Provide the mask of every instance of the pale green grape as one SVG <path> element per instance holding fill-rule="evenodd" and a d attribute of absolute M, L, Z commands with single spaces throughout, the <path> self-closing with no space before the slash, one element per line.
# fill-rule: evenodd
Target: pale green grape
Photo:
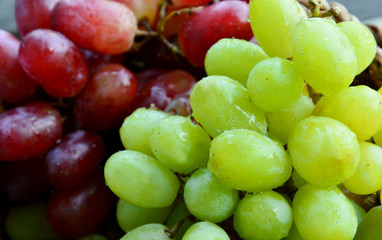
<path fill-rule="evenodd" d="M 359 224 L 356 235 L 354 239 L 355 240 L 377 240 L 381 239 L 382 233 L 382 229 L 381 225 L 382 221 L 382 207 L 380 206 L 375 206 L 367 212 L 362 222 Z"/>
<path fill-rule="evenodd" d="M 357 230 L 357 217 L 353 206 L 343 193 L 335 186 L 331 187 L 321 187 L 311 184 L 307 184 L 298 190 L 293 200 L 293 210 L 294 220 L 297 227 L 298 231 L 305 240 L 352 240 Z"/>
<path fill-rule="evenodd" d="M 382 95 L 376 91 L 367 86 L 361 85 L 349 87 L 336 94 L 337 95 L 323 97 L 317 104 L 313 113 L 315 115 L 324 116 L 333 118 L 345 124 L 355 133 L 359 139 L 364 140 L 370 139 L 375 134 L 382 129 Z"/>
<path fill-rule="evenodd" d="M 227 233 L 219 226 L 213 223 L 207 222 L 199 222 L 194 224 L 186 231 L 186 232 L 183 237 L 182 240 L 228 240 L 230 239 Z"/>
<path fill-rule="evenodd" d="M 278 193 L 271 190 L 253 194 L 247 194 L 239 203 L 235 211 L 233 220 L 234 228 L 241 238 L 248 240 L 267 240 L 280 239 L 287 236 L 292 224 L 293 220 L 292 208 L 284 197 Z"/>
<path fill-rule="evenodd" d="M 161 224 L 153 223 L 151 224 L 147 224 L 134 229 L 131 231 L 125 234 L 120 240 L 172 240 L 166 232 L 168 229 L 167 227 Z"/>
<path fill-rule="evenodd" d="M 292 173 L 292 177 L 291 175 L 293 181 L 293 185 L 297 188 L 300 188 L 306 184 L 308 183 L 299 175 L 297 171 L 294 170 Z"/>
<path fill-rule="evenodd" d="M 208 163 L 208 169 L 214 173 L 222 184 L 230 188 L 251 192 L 255 192 L 265 190 L 269 190 L 280 186 L 290 178 L 292 169 L 289 156 L 286 152 L 281 144 L 265 136 L 253 131 L 242 129 L 237 129 L 224 132 L 213 140 L 211 144 L 210 155 L 210 159 Z"/>
<path fill-rule="evenodd" d="M 381 189 L 382 189 L 382 148 L 374 144 L 367 142 L 360 142 L 360 161 L 356 170 L 354 174 L 349 177 L 343 184 L 349 191 L 356 194 L 361 195 L 371 194 Z"/>
<path fill-rule="evenodd" d="M 107 161 L 104 170 L 106 183 L 113 192 L 120 198 L 133 205 L 145 208 L 156 208 L 170 206 L 176 198 L 180 184 L 178 178 L 168 169 L 155 159 L 149 156 L 139 152 L 130 150 L 125 150 L 114 153 Z"/>
<path fill-rule="evenodd" d="M 382 130 L 378 132 L 373 136 L 373 139 L 375 143 L 376 144 L 381 147 L 382 147 Z"/>
<path fill-rule="evenodd" d="M 351 21 L 344 21 L 346 22 L 341 22 L 337 24 L 339 28 L 348 38 L 352 44 L 355 53 L 357 58 L 357 70 L 356 74 L 358 75 L 368 67 L 373 60 L 376 54 L 376 48 L 377 44 L 375 39 L 373 35 L 369 29 L 363 24 L 359 22 Z"/>
<path fill-rule="evenodd" d="M 163 223 L 166 219 L 172 209 L 172 206 L 165 207 L 161 208 L 145 208 L 134 206 L 126 202 L 121 199 L 119 199 L 116 209 L 116 215 L 119 226 L 126 232 L 131 230 L 142 225 L 153 223 Z"/>
<path fill-rule="evenodd" d="M 287 58 L 292 57 L 292 39 L 294 30 L 300 22 L 307 18 L 307 16 L 303 8 L 294 0 L 251 0 L 249 6 L 249 17 L 252 30 L 257 40 L 266 53 L 271 57 L 277 56 Z"/>
<path fill-rule="evenodd" d="M 126 149 L 138 151 L 151 156 L 154 157 L 149 142 L 149 135 L 153 129 L 160 120 L 168 116 L 168 114 L 164 112 L 160 111 L 143 108 L 139 108 L 127 117 L 126 117 L 119 131 L 122 143 Z"/>
<path fill-rule="evenodd" d="M 193 110 L 193 116 L 195 117 L 196 121 L 200 123 L 210 136 L 215 137 L 226 130 L 237 129 L 247 129 L 256 131 L 265 135 L 267 127 L 264 112 L 254 105 L 248 97 L 248 90 L 242 85 L 236 81 L 224 76 L 209 76 L 200 80 L 194 87 L 191 92 L 190 99 L 190 103 Z"/>
<path fill-rule="evenodd" d="M 323 18 L 310 18 L 300 23 L 295 30 L 294 34 L 292 47 L 293 51 L 293 61 L 295 68 L 303 74 L 306 82 L 316 90 L 326 95 L 332 95 L 344 89 L 350 85 L 354 79 L 357 68 L 357 60 L 351 43 L 344 33 L 339 30 L 334 21 Z"/>
<path fill-rule="evenodd" d="M 346 126 L 340 122 L 327 117 L 322 117 L 312 116 L 302 120 L 298 123 L 290 134 L 288 141 L 288 148 L 292 161 L 293 166 L 300 176 L 308 182 L 322 186 L 333 186 L 343 182 L 352 175 L 355 171 L 359 162 L 360 156 L 360 148 L 355 134 Z"/>
<path fill-rule="evenodd" d="M 200 167 L 206 167 L 209 156 L 209 151 L 211 140 L 208 134 L 197 124 L 191 121 L 190 117 L 176 116 L 170 116 L 160 121 L 150 134 L 150 146 L 156 158 L 166 167 L 175 172 L 186 174 Z"/>
<path fill-rule="evenodd" d="M 283 238 L 283 240 L 304 240 L 298 231 L 297 227 L 296 226 L 293 221 L 293 223 L 287 237 Z"/>
<path fill-rule="evenodd" d="M 228 219 L 233 213 L 237 203 L 239 200 L 239 194 L 237 190 L 231 189 L 226 187 L 221 184 L 214 174 L 213 174 L 207 169 L 200 169 L 195 172 L 192 175 L 186 183 L 184 187 L 184 197 L 187 208 L 194 216 L 201 220 L 217 223 Z"/>
<path fill-rule="evenodd" d="M 356 213 L 357 217 L 357 223 L 360 224 L 364 218 L 366 214 L 366 211 L 358 204 L 354 201 L 354 200 L 350 199 L 349 200 L 351 203 Z"/>
<path fill-rule="evenodd" d="M 108 240 L 105 236 L 98 234 L 93 234 L 83 237 L 82 237 L 77 240 Z"/>
<path fill-rule="evenodd" d="M 240 39 L 227 38 L 223 38 L 210 47 L 206 54 L 205 61 L 205 68 L 207 75 L 221 75 L 229 77 L 240 82 L 243 86 L 247 85 L 248 76 L 252 68 L 260 61 L 267 58 L 266 54 L 261 47 L 256 44 Z"/>

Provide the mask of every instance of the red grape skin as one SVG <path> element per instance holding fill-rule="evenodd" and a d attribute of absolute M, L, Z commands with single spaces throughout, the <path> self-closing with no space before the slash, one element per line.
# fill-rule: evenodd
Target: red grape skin
<path fill-rule="evenodd" d="M 51 185 L 57 188 L 71 188 L 77 185 L 89 175 L 100 163 L 105 155 L 105 148 L 103 140 L 98 134 L 81 130 L 78 130 L 65 136 L 60 143 L 48 152 L 46 159 L 46 167 L 47 179 Z"/>
<path fill-rule="evenodd" d="M 62 130 L 62 121 L 60 115 L 57 110 L 56 110 L 46 103 L 41 101 L 36 101 L 9 110 L 0 115 L 0 160 L 7 161 L 14 161 L 27 159 L 38 156 L 46 152 L 50 147 L 54 145 L 57 140 L 61 138 Z"/>
<path fill-rule="evenodd" d="M 97 72 L 104 66 L 109 63 L 113 63 L 124 64 L 125 61 L 127 57 L 127 54 L 125 53 L 120 54 L 116 55 L 104 54 L 98 54 L 89 50 L 83 49 L 81 49 L 82 52 L 86 60 L 89 70 L 89 76 L 93 75 Z"/>
<path fill-rule="evenodd" d="M 18 62 L 18 54 L 20 43 L 18 39 L 11 34 L 7 32 L 0 29 L 0 98 L 7 102 L 16 104 L 21 103 L 25 101 L 35 92 L 37 88 L 37 84 L 26 74 Z"/>
<path fill-rule="evenodd" d="M 161 75 L 167 72 L 168 70 L 161 68 L 151 68 L 144 70 L 135 74 L 138 84 L 138 92 L 141 91 L 144 86 L 148 83 L 153 80 L 160 75 Z"/>
<path fill-rule="evenodd" d="M 187 59 L 197 67 L 204 67 L 204 59 L 208 49 L 221 38 L 235 38 L 249 40 L 253 35 L 248 19 L 249 15 L 249 7 L 247 3 L 242 1 L 223 1 L 221 2 L 217 2 L 192 15 L 190 18 L 185 21 L 179 32 L 179 43 L 181 48 Z"/>
<path fill-rule="evenodd" d="M 39 28 L 52 29 L 50 21 L 51 13 L 55 5 L 59 0 L 16 0 L 15 5 L 15 17 L 19 32 L 21 36 L 25 35 L 29 32 Z"/>
<path fill-rule="evenodd" d="M 137 80 L 133 73 L 121 65 L 119 64 L 108 64 L 103 67 L 93 77 L 89 79 L 88 83 L 83 91 L 76 97 L 73 112 L 74 118 L 79 125 L 85 129 L 96 131 L 100 131 L 118 127 L 125 117 L 132 102 L 136 95 L 138 88 Z"/>
<path fill-rule="evenodd" d="M 214 0 L 172 0 L 172 3 L 177 7 L 195 7 L 204 5 L 213 1 Z"/>
<path fill-rule="evenodd" d="M 192 110 L 189 99 L 189 95 L 182 95 L 172 100 L 167 106 L 164 111 L 169 113 L 186 117 L 191 115 L 192 114 Z"/>
<path fill-rule="evenodd" d="M 97 229 L 105 220 L 111 208 L 115 203 L 115 197 L 105 184 L 103 174 L 103 172 L 96 170 L 95 172 L 79 185 L 74 188 L 68 189 L 57 189 L 50 198 L 48 202 L 47 218 L 49 223 L 56 232 L 65 237 L 71 239 L 76 239 L 91 233 Z"/>
<path fill-rule="evenodd" d="M 61 32 L 75 43 L 79 47 L 91 50 L 98 53 L 105 54 L 118 54 L 127 51 L 132 45 L 134 40 L 135 32 L 137 28 L 137 22 L 133 12 L 126 6 L 118 2 L 101 0 L 61 0 L 55 7 L 52 13 L 51 21 L 53 28 Z"/>
<path fill-rule="evenodd" d="M 60 33 L 52 30 L 44 29 L 37 29 L 25 35 L 21 42 L 19 53 L 19 62 L 23 68 L 47 93 L 53 97 L 73 97 L 85 86 L 88 75 L 88 69 L 86 61 L 80 50 L 68 39 Z"/>

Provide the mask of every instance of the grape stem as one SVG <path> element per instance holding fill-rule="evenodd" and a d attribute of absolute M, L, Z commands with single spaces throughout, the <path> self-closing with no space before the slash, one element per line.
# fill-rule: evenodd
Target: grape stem
<path fill-rule="evenodd" d="M 194 217 L 192 215 L 188 215 L 184 217 L 178 222 L 169 229 L 167 230 L 166 231 L 167 236 L 172 239 L 173 238 L 174 238 L 177 233 L 182 225 L 183 225 L 184 222 L 188 220 L 193 220 Z"/>
<path fill-rule="evenodd" d="M 336 7 L 331 7 L 330 9 L 326 10 L 321 10 L 322 8 L 322 4 L 320 0 L 309 0 L 308 4 L 311 12 L 311 17 L 334 17 L 338 16 L 340 12 L 340 8 Z"/>

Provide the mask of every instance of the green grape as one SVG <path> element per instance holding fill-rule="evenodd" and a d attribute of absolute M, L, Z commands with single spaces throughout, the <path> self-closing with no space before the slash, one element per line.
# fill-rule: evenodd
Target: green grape
<path fill-rule="evenodd" d="M 186 183 L 184 187 L 184 197 L 187 208 L 195 217 L 201 220 L 217 223 L 226 220 L 232 215 L 239 200 L 239 195 L 238 191 L 223 186 L 216 177 L 207 169 L 200 169 L 195 172 L 192 175 Z"/>
<path fill-rule="evenodd" d="M 335 119 L 345 124 L 355 133 L 356 133 L 358 138 L 362 140 L 368 140 L 379 131 L 382 129 L 382 95 L 376 91 L 367 86 L 361 85 L 349 87 L 336 94 L 337 95 L 323 97 L 317 104 L 313 113 L 314 115 L 330 117 Z"/>
<path fill-rule="evenodd" d="M 233 220 L 234 228 L 241 238 L 248 240 L 267 240 L 280 239 L 287 236 L 292 224 L 293 220 L 292 208 L 284 197 L 278 193 L 268 189 L 268 191 L 257 193 L 253 195 L 248 193 L 239 203 L 235 211 Z"/>
<path fill-rule="evenodd" d="M 293 223 L 289 232 L 287 236 L 288 237 L 283 238 L 283 240 L 304 240 L 298 231 L 297 227 L 296 226 L 293 221 Z"/>
<path fill-rule="evenodd" d="M 375 143 L 376 144 L 381 147 L 382 147 L 382 130 L 378 132 L 373 136 L 373 139 Z"/>
<path fill-rule="evenodd" d="M 190 214 L 183 201 L 176 201 L 175 205 L 173 210 L 166 221 L 165 225 L 170 228 L 174 226 L 184 219 L 186 219 L 181 225 L 176 232 L 174 239 L 181 239 L 189 227 L 195 223 L 189 219 Z"/>
<path fill-rule="evenodd" d="M 366 214 L 366 211 L 358 204 L 354 201 L 354 200 L 350 199 L 349 200 L 351 203 L 356 213 L 357 219 L 357 223 L 360 224 L 364 218 Z"/>
<path fill-rule="evenodd" d="M 176 116 L 170 116 L 160 121 L 150 134 L 150 142 L 151 148 L 156 158 L 166 167 L 175 172 L 186 174 L 198 168 L 206 166 L 209 156 L 209 151 L 211 140 L 208 134 L 197 124 L 191 121 L 190 117 Z"/>
<path fill-rule="evenodd" d="M 219 226 L 213 223 L 207 222 L 199 222 L 194 224 L 186 231 L 186 232 L 183 237 L 182 240 L 228 240 L 230 239 L 227 233 Z"/>
<path fill-rule="evenodd" d="M 351 21 L 344 21 L 346 22 L 341 22 L 337 24 L 338 28 L 346 35 L 352 44 L 355 54 L 357 58 L 357 68 L 356 75 L 357 75 L 364 71 L 370 64 L 373 60 L 376 54 L 376 48 L 377 44 L 375 39 L 373 35 L 369 29 L 363 24 L 359 22 Z"/>
<path fill-rule="evenodd" d="M 169 229 L 164 225 L 155 223 L 150 223 L 152 224 L 147 224 L 134 229 L 131 231 L 125 234 L 120 240 L 171 240 L 171 239 L 166 231 Z"/>
<path fill-rule="evenodd" d="M 306 184 L 308 183 L 299 175 L 297 171 L 294 170 L 292 173 L 292 177 L 291 175 L 293 181 L 293 185 L 297 188 L 300 188 Z"/>
<path fill-rule="evenodd" d="M 382 207 L 380 206 L 376 206 L 374 207 L 368 211 L 361 223 L 359 224 L 356 235 L 354 239 L 355 240 L 377 240 L 381 239 L 382 233 L 382 229 L 381 225 L 382 221 Z"/>
<path fill-rule="evenodd" d="M 382 189 L 382 148 L 374 144 L 367 142 L 360 142 L 360 161 L 356 170 L 354 174 L 349 177 L 343 184 L 351 192 L 360 195 L 364 195 L 371 194 L 381 189 Z"/>
<path fill-rule="evenodd" d="M 105 236 L 98 234 L 92 234 L 84 237 L 82 237 L 79 239 L 77 240 L 108 240 Z"/>
<path fill-rule="evenodd" d="M 249 75 L 247 85 L 250 98 L 258 107 L 265 111 L 279 111 L 292 106 L 302 95 L 304 85 L 304 81 L 302 75 L 296 71 L 292 63 L 285 59 L 277 57 L 265 59 L 254 66 Z"/>
<path fill-rule="evenodd" d="M 226 187 L 250 192 L 254 192 L 273 189 L 281 185 L 288 180 L 291 175 L 292 168 L 289 156 L 286 152 L 281 144 L 265 136 L 253 131 L 242 129 L 238 129 L 225 132 L 212 140 L 210 152 L 210 159 L 208 163 L 208 169 L 215 174 L 221 183 Z"/>
<path fill-rule="evenodd" d="M 346 36 L 336 25 L 334 21 L 324 18 L 310 18 L 300 23 L 295 30 L 292 43 L 293 55 L 293 61 L 295 68 L 303 74 L 306 82 L 316 90 L 326 95 L 332 95 L 344 89 L 350 85 L 354 79 L 357 67 L 357 60 L 350 41 Z"/>
<path fill-rule="evenodd" d="M 256 44 L 240 39 L 233 39 L 223 38 L 210 47 L 210 48 L 207 52 L 205 59 L 205 68 L 207 75 L 220 75 L 229 77 L 240 82 L 243 86 L 247 85 L 248 76 L 251 70 L 256 64 L 262 60 L 267 58 L 266 54 L 261 47 Z"/>
<path fill-rule="evenodd" d="M 59 240 L 64 239 L 53 231 L 47 220 L 47 207 L 46 203 L 38 202 L 33 202 L 28 204 L 16 206 L 10 209 L 6 216 L 5 221 L 5 230 L 10 238 L 13 240 Z"/>
<path fill-rule="evenodd" d="M 119 199 L 116 209 L 116 215 L 119 226 L 126 232 L 131 230 L 142 225 L 153 223 L 163 223 L 166 219 L 172 209 L 172 206 L 165 207 L 161 208 L 143 208 L 132 205 L 126 202 L 121 199 Z"/>
<path fill-rule="evenodd" d="M 286 143 L 288 139 L 289 134 L 296 124 L 303 119 L 311 115 L 315 106 L 311 98 L 305 95 L 301 95 L 300 99 L 290 107 L 281 111 L 267 112 L 265 114 L 268 124 L 269 132 L 270 133 L 278 137 L 282 143 Z"/>
<path fill-rule="evenodd" d="M 149 135 L 158 122 L 162 119 L 167 117 L 169 115 L 167 113 L 160 111 L 143 108 L 139 108 L 130 115 L 126 117 L 119 131 L 122 143 L 126 149 L 138 151 L 148 155 L 154 157 L 149 142 Z"/>
<path fill-rule="evenodd" d="M 257 40 L 266 53 L 271 57 L 277 56 L 287 58 L 292 57 L 292 43 L 293 33 L 297 25 L 302 21 L 307 18 L 307 15 L 303 8 L 294 0 L 251 0 L 249 4 L 249 17 L 252 30 Z"/>
<path fill-rule="evenodd" d="M 308 182 L 322 186 L 333 186 L 343 182 L 352 175 L 355 171 L 359 162 L 360 156 L 360 148 L 355 134 L 345 125 L 333 119 L 326 117 L 311 116 L 302 120 L 298 123 L 290 134 L 288 141 L 288 148 L 292 161 L 293 166 L 300 176 Z"/>
<path fill-rule="evenodd" d="M 180 184 L 178 178 L 168 169 L 155 159 L 142 153 L 130 150 L 125 150 L 114 153 L 107 161 L 104 170 L 106 183 L 113 192 L 120 198 L 133 205 L 145 208 L 156 208 L 170 206 L 174 201 L 177 195 Z"/>
<path fill-rule="evenodd" d="M 190 103 L 193 110 L 193 116 L 195 117 L 196 121 L 200 123 L 210 136 L 215 137 L 227 130 L 236 129 L 247 129 L 256 131 L 263 134 L 266 133 L 267 127 L 264 112 L 255 106 L 248 97 L 248 90 L 242 85 L 236 81 L 224 76 L 209 76 L 200 80 L 192 89 L 190 97 Z"/>
<path fill-rule="evenodd" d="M 322 187 L 311 184 L 306 184 L 298 190 L 293 200 L 293 210 L 294 220 L 297 227 L 298 231 L 305 240 L 352 240 L 357 230 L 357 217 L 353 206 L 343 193 L 335 186 L 329 187 Z"/>

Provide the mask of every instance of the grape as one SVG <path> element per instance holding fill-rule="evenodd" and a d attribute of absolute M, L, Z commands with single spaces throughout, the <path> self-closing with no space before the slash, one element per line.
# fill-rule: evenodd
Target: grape
<path fill-rule="evenodd" d="M 228 235 L 222 228 L 217 225 L 213 223 L 207 222 L 198 222 L 189 227 L 182 239 L 183 240 L 202 240 L 200 239 L 207 240 L 228 240 L 230 239 Z"/>
<path fill-rule="evenodd" d="M 346 22 L 341 22 L 337 24 L 338 28 L 348 37 L 353 47 L 357 60 L 357 68 L 356 75 L 357 75 L 364 71 L 370 64 L 373 60 L 376 54 L 376 45 L 377 47 L 376 41 L 373 35 L 369 29 L 363 24 L 359 22 L 351 21 L 344 21 Z"/>
<path fill-rule="evenodd" d="M 215 174 L 218 179 L 224 186 L 235 189 L 251 192 L 256 192 L 264 190 L 268 190 L 280 186 L 290 178 L 292 169 L 289 157 L 282 146 L 277 142 L 256 132 L 242 129 L 237 129 L 224 132 L 211 141 L 210 158 L 208 162 L 208 169 Z"/>
<path fill-rule="evenodd" d="M 211 139 L 207 133 L 197 124 L 193 123 L 191 119 L 181 116 L 169 116 L 166 118 L 161 120 L 153 129 L 150 135 L 149 142 L 152 150 L 156 158 L 166 167 L 175 172 L 186 174 L 200 167 L 206 167 L 209 156 L 209 151 Z"/>
<path fill-rule="evenodd" d="M 349 200 L 354 208 L 355 211 L 357 216 L 357 223 L 360 224 L 364 218 L 366 214 L 365 208 L 364 210 L 359 204 L 357 204 L 354 200 L 350 199 Z"/>
<path fill-rule="evenodd" d="M 113 0 L 124 4 L 132 10 L 138 22 L 142 21 L 143 20 L 147 21 L 148 24 L 152 26 L 155 22 L 157 15 L 159 5 L 157 0 Z"/>
<path fill-rule="evenodd" d="M 360 161 L 356 170 L 354 174 L 349 177 L 343 184 L 350 192 L 361 195 L 371 194 L 381 189 L 382 189 L 382 148 L 374 144 L 366 142 L 360 142 Z"/>
<path fill-rule="evenodd" d="M 287 236 L 288 237 L 283 238 L 283 240 L 304 240 L 301 236 L 297 229 L 296 225 L 293 223 L 289 232 Z"/>
<path fill-rule="evenodd" d="M 375 143 L 376 144 L 381 147 L 382 147 L 382 130 L 378 132 L 373 136 L 373 139 Z"/>
<path fill-rule="evenodd" d="M 293 200 L 293 210 L 294 220 L 298 230 L 302 237 L 306 240 L 352 240 L 357 230 L 357 217 L 354 208 L 346 197 L 336 186 L 330 187 L 321 187 L 310 184 L 306 184 L 298 190 Z"/>
<path fill-rule="evenodd" d="M 256 106 L 265 111 L 279 111 L 290 107 L 301 97 L 304 86 L 304 81 L 302 76 L 296 70 L 291 62 L 285 59 L 277 57 L 262 60 L 254 66 L 249 75 L 247 85 L 249 96 Z"/>
<path fill-rule="evenodd" d="M 247 129 L 256 131 L 265 135 L 267 126 L 266 124 L 264 112 L 257 108 L 251 101 L 248 96 L 248 90 L 241 84 L 227 77 L 221 76 L 208 76 L 200 80 L 195 86 L 191 92 L 190 99 L 190 103 L 193 110 L 193 115 L 198 123 L 199 122 L 210 136 L 215 137 L 227 130 L 234 129 Z"/>
<path fill-rule="evenodd" d="M 210 2 L 212 2 L 212 0 L 172 0 L 172 3 L 177 7 L 195 7 L 207 4 Z"/>
<path fill-rule="evenodd" d="M 288 58 L 292 57 L 292 37 L 297 24 L 307 18 L 307 16 L 303 8 L 294 0 L 275 0 L 271 1 L 265 0 L 250 0 L 249 13 L 250 23 L 255 36 L 260 45 L 270 57 L 279 56 L 279 57 Z"/>
<path fill-rule="evenodd" d="M 357 232 L 355 237 L 354 240 L 375 240 L 380 238 L 382 234 L 381 221 L 382 223 L 382 207 L 380 206 L 376 206 L 371 209 L 368 212 L 361 223 L 359 224 Z"/>
<path fill-rule="evenodd" d="M 207 169 L 197 169 L 187 181 L 184 187 L 184 198 L 187 208 L 190 212 L 192 214 L 199 219 L 206 221 L 217 223 L 228 219 L 232 214 L 239 200 L 239 195 L 238 191 L 226 187 L 221 184 L 214 174 L 213 174 Z"/>
<path fill-rule="evenodd" d="M 186 117 L 191 115 L 192 113 L 191 105 L 190 104 L 189 99 L 189 95 L 185 95 L 174 98 L 168 105 L 167 105 L 164 111 L 174 115 L 184 116 Z"/>
<path fill-rule="evenodd" d="M 107 160 L 104 171 L 106 182 L 109 187 L 118 197 L 131 204 L 139 207 L 148 208 L 154 208 L 170 206 L 174 201 L 177 195 L 180 183 L 177 177 L 168 169 L 155 159 L 142 153 L 130 150 L 124 150 L 115 153 Z"/>
<path fill-rule="evenodd" d="M 233 220 L 234 227 L 241 238 L 251 240 L 267 240 L 280 239 L 287 236 L 293 221 L 292 208 L 284 197 L 278 193 L 270 190 L 254 194 L 247 194 L 239 203 L 235 211 Z"/>
<path fill-rule="evenodd" d="M 96 73 L 104 66 L 110 63 L 124 64 L 128 55 L 125 53 L 115 55 L 105 54 L 100 54 L 84 49 L 80 49 L 84 56 L 86 60 L 89 70 L 89 76 L 93 76 Z"/>
<path fill-rule="evenodd" d="M 352 175 L 355 171 L 359 162 L 360 156 L 360 148 L 355 134 L 347 127 L 343 124 L 333 119 L 326 117 L 320 117 L 312 116 L 302 120 L 298 123 L 290 134 L 288 141 L 288 148 L 292 161 L 293 166 L 300 176 L 308 182 L 322 186 L 334 186 L 344 181 Z"/>
<path fill-rule="evenodd" d="M 329 19 L 321 18 L 310 18 L 300 23 L 296 28 L 294 32 L 292 44 L 293 60 L 296 69 L 304 75 L 305 81 L 316 90 L 326 95 L 332 95 L 344 89 L 350 85 L 354 79 L 357 68 L 357 60 L 350 41 L 342 31 L 336 26 L 335 22 Z"/>
<path fill-rule="evenodd" d="M 147 224 L 139 227 L 125 234 L 120 240 L 149 240 L 147 239 L 154 240 L 171 240 L 171 239 L 167 233 L 168 228 L 165 226 L 161 224 L 157 224 L 153 223 L 154 224 Z"/>
<path fill-rule="evenodd" d="M 175 205 L 171 213 L 166 221 L 166 226 L 171 227 L 175 226 L 177 224 L 182 221 L 184 221 L 183 222 L 176 232 L 174 239 L 181 239 L 189 227 L 194 224 L 193 219 L 190 219 L 190 214 L 188 210 L 183 201 L 178 201 L 173 205 Z"/>
<path fill-rule="evenodd" d="M 292 173 L 291 177 L 293 181 L 293 185 L 297 188 L 300 188 L 306 184 L 308 183 L 299 175 L 297 171 L 294 170 Z"/>
<path fill-rule="evenodd" d="M 204 63 L 206 72 L 209 75 L 221 75 L 229 77 L 240 82 L 243 86 L 247 86 L 247 82 L 248 76 L 251 70 L 256 64 L 262 60 L 267 58 L 266 53 L 257 45 L 248 41 L 240 39 L 234 39 L 225 38 L 221 39 L 211 46 L 207 52 Z"/>

